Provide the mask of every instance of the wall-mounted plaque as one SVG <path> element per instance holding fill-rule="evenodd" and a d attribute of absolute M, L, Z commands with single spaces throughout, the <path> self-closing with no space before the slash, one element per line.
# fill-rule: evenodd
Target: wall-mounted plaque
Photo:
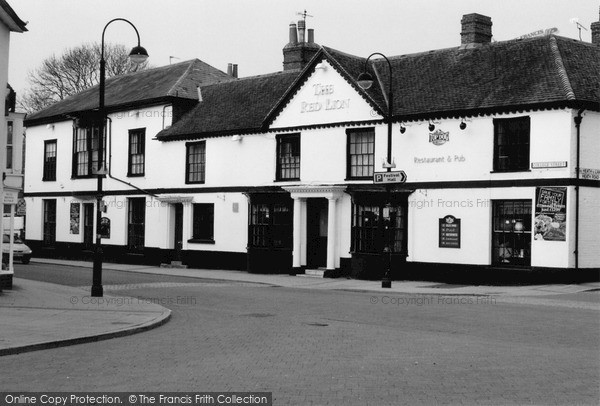
<path fill-rule="evenodd" d="M 461 220 L 451 215 L 448 215 L 443 218 L 439 218 L 439 247 L 446 248 L 460 248 L 461 230 Z"/>

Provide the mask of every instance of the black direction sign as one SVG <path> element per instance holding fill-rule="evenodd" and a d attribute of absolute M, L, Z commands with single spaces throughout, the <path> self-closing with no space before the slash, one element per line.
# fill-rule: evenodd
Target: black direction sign
<path fill-rule="evenodd" d="M 394 171 L 390 172 L 375 172 L 373 180 L 374 184 L 380 184 L 401 183 L 405 183 L 407 179 L 406 173 L 403 171 Z"/>

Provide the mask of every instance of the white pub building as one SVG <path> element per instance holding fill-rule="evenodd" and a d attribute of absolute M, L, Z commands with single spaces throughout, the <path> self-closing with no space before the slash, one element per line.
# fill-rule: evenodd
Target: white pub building
<path fill-rule="evenodd" d="M 461 43 L 457 47 L 389 58 L 392 78 L 386 60 L 358 57 L 315 44 L 312 29 L 306 32 L 302 21 L 290 26 L 289 42 L 284 48 L 284 71 L 240 79 L 195 60 L 107 80 L 106 95 L 108 115 L 105 143 L 109 165 L 100 230 L 106 261 L 158 264 L 179 260 L 192 268 L 244 269 L 253 272 L 298 273 L 318 269 L 327 277 L 381 278 L 389 260 L 394 279 L 430 279 L 470 282 L 574 281 L 598 279 L 600 264 L 600 58 L 599 23 L 592 24 L 593 44 L 551 34 L 492 43 L 491 18 L 472 13 L 462 18 Z M 97 160 L 98 130 L 89 113 L 96 109 L 97 87 L 27 117 L 25 192 L 27 203 L 26 238 L 36 257 L 91 258 L 95 231 L 95 176 L 91 169 Z M 393 87 L 392 156 L 397 169 L 405 172 L 406 181 L 388 186 L 373 181 L 386 156 L 389 81 Z M 376 79 L 371 89 L 363 90 L 356 81 L 365 68 Z"/>

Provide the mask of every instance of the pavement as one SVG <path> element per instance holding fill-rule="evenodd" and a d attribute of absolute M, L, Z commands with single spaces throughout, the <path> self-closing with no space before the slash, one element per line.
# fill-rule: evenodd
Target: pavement
<path fill-rule="evenodd" d="M 5 355 L 94 341 L 138 333 L 164 324 L 170 317 L 171 311 L 165 307 L 135 298 L 109 295 L 99 298 L 89 297 L 89 288 L 71 287 L 17 278 L 13 281 L 13 289 L 1 291 L 0 298 L 2 333 L 0 337 L 0 356 Z M 495 297 L 510 303 L 521 303 L 523 298 L 537 297 L 538 304 L 555 303 L 556 299 L 544 299 L 543 296 L 550 296 L 600 290 L 600 282 L 566 285 L 490 286 L 471 286 L 443 284 L 438 282 L 412 281 L 393 281 L 391 288 L 382 289 L 380 281 L 367 281 L 342 278 L 332 279 L 270 274 L 253 274 L 241 271 L 164 268 L 139 265 L 104 263 L 103 269 L 129 272 L 264 284 L 274 286 L 303 289 L 357 291 L 393 295 L 467 295 Z M 32 259 L 32 262 L 66 266 L 92 268 L 92 262 L 45 259 Z M 578 307 L 577 302 L 565 302 L 564 305 Z M 595 305 L 582 305 L 586 308 L 597 309 Z"/>

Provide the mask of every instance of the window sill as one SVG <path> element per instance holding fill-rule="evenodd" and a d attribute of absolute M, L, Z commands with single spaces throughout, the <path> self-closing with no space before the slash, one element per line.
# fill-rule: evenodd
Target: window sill
<path fill-rule="evenodd" d="M 369 177 L 363 177 L 357 178 L 359 177 L 353 178 L 345 178 L 344 181 L 373 181 L 373 176 Z"/>
<path fill-rule="evenodd" d="M 198 184 L 205 184 L 205 181 L 200 181 L 194 182 L 190 181 L 186 181 L 185 184 L 189 184 L 193 185 Z"/>
<path fill-rule="evenodd" d="M 285 182 L 300 181 L 300 178 L 291 178 L 287 179 L 275 179 L 274 182 Z"/>
<path fill-rule="evenodd" d="M 489 172 L 492 173 L 510 173 L 527 172 L 531 172 L 531 170 L 529 169 L 516 169 L 514 170 L 494 170 Z"/>
<path fill-rule="evenodd" d="M 127 177 L 144 177 L 145 175 L 144 173 L 140 174 L 133 174 L 129 173 L 128 172 Z"/>
<path fill-rule="evenodd" d="M 85 179 L 97 179 L 98 177 L 98 175 L 85 175 L 81 176 L 72 176 L 71 178 L 72 180 Z M 102 175 L 101 174 L 102 178 L 106 178 L 106 175 Z"/>
<path fill-rule="evenodd" d="M 44 179 L 43 177 L 42 181 L 45 182 L 54 182 L 57 180 L 55 179 Z"/>
<path fill-rule="evenodd" d="M 213 239 L 200 239 L 192 238 L 187 241 L 188 243 L 199 244 L 215 244 L 215 240 Z"/>

